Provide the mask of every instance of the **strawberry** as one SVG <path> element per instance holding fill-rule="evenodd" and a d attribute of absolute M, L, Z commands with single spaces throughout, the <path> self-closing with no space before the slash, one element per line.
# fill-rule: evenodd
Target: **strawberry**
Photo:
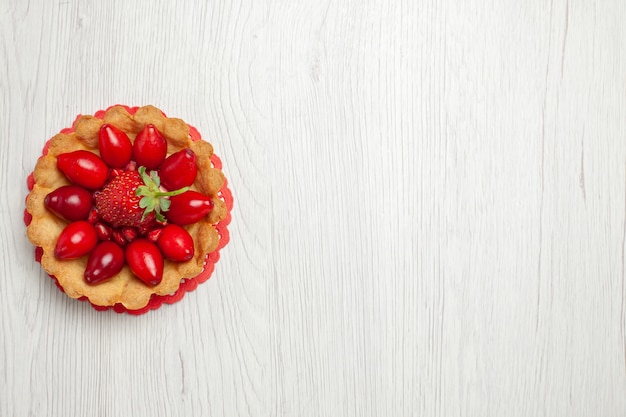
<path fill-rule="evenodd" d="M 163 192 L 160 188 L 160 180 L 157 173 L 152 170 L 148 176 L 145 167 L 141 167 L 136 171 L 125 171 L 114 177 L 108 182 L 102 190 L 95 195 L 95 204 L 101 218 L 115 227 L 127 226 L 145 228 L 156 221 L 165 222 L 162 212 L 168 211 L 170 204 L 168 197 L 184 193 L 187 188 L 169 192 Z"/>

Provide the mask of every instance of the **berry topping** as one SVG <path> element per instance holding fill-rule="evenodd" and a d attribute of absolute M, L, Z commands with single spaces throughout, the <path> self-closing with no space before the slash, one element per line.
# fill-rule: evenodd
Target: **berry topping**
<path fill-rule="evenodd" d="M 158 247 L 166 258 L 176 262 L 184 262 L 190 260 L 194 254 L 194 243 L 190 234 L 182 227 L 175 224 L 169 224 L 163 228 L 157 243 Z"/>
<path fill-rule="evenodd" d="M 111 168 L 123 168 L 130 162 L 132 155 L 132 144 L 126 133 L 115 127 L 109 124 L 103 124 L 99 131 L 99 149 L 101 157 Z"/>
<path fill-rule="evenodd" d="M 57 258 L 63 260 L 74 259 L 90 253 L 95 247 L 98 242 L 98 235 L 93 225 L 86 221 L 82 220 L 71 223 L 63 229 L 57 241 L 54 252 Z"/>
<path fill-rule="evenodd" d="M 72 152 L 60 154 L 57 158 L 57 166 L 73 184 L 78 185 L 91 190 L 95 190 L 101 188 L 107 180 L 109 168 L 104 161 L 95 154 L 91 152 L 83 150 L 78 150 Z"/>
<path fill-rule="evenodd" d="M 92 205 L 92 193 L 81 187 L 73 185 L 66 185 L 58 188 L 47 195 L 44 200 L 44 205 L 57 216 L 63 219 L 70 221 L 84 220 L 88 218 Z"/>
<path fill-rule="evenodd" d="M 137 188 L 144 184 L 139 173 L 135 171 L 126 171 L 113 178 L 100 192 L 96 193 L 95 198 L 96 207 L 101 218 L 115 227 L 130 226 L 135 226 L 146 222 L 150 222 L 154 220 L 154 216 L 148 216 L 144 217 L 143 210 L 139 207 L 140 197 L 136 195 Z"/>
<path fill-rule="evenodd" d="M 89 257 L 84 275 L 85 281 L 90 284 L 98 284 L 107 280 L 119 273 L 125 265 L 125 258 L 124 251 L 120 246 L 113 242 L 109 241 L 99 243 L 91 253 Z"/>
<path fill-rule="evenodd" d="M 146 239 L 141 238 L 135 240 L 128 245 L 125 250 L 126 260 L 131 270 L 136 276 L 147 284 L 152 285 L 157 285 L 161 282 L 164 268 L 164 260 L 158 247 L 153 243 Z"/>
<path fill-rule="evenodd" d="M 139 166 L 143 166 L 150 170 L 157 169 L 164 160 L 165 160 L 167 152 L 167 143 L 161 132 L 158 131 L 154 125 L 148 123 L 144 128 L 136 137 L 133 146 L 133 153 L 134 159 Z"/>
<path fill-rule="evenodd" d="M 166 214 L 167 219 L 171 222 L 180 225 L 188 225 L 197 222 L 209 213 L 213 208 L 213 201 L 208 197 L 196 191 L 190 190 L 170 198 L 170 207 Z"/>
<path fill-rule="evenodd" d="M 155 221 L 164 221 L 165 219 L 161 213 L 168 210 L 170 203 L 167 197 L 183 193 L 186 189 L 169 192 L 163 192 L 160 188 L 160 181 L 156 171 L 151 171 L 150 175 L 146 174 L 145 168 L 140 167 L 138 171 L 126 171 L 116 176 L 95 196 L 96 206 L 100 217 L 115 227 L 130 226 L 136 227 L 149 225 Z"/>
<path fill-rule="evenodd" d="M 187 148 L 173 154 L 168 157 L 161 165 L 159 169 L 159 175 L 161 179 L 162 186 L 166 189 L 170 190 L 174 190 L 193 185 L 197 174 L 196 155 L 192 150 Z"/>

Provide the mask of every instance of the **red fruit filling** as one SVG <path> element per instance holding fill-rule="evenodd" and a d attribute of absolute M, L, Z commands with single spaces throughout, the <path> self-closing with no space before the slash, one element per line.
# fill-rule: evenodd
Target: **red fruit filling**
<path fill-rule="evenodd" d="M 138 134 L 133 144 L 124 131 L 105 123 L 99 130 L 99 156 L 89 151 L 73 151 L 57 156 L 57 166 L 72 184 L 58 188 L 47 195 L 44 202 L 46 208 L 60 218 L 69 222 L 57 240 L 55 255 L 60 261 L 84 256 L 88 257 L 84 278 L 89 284 L 98 284 L 113 278 L 127 265 L 135 276 L 146 284 L 154 286 L 161 282 L 165 259 L 175 262 L 187 262 L 194 255 L 194 242 L 184 226 L 198 222 L 214 208 L 211 198 L 189 188 L 195 181 L 197 174 L 196 156 L 190 148 L 167 156 L 167 141 L 154 125 L 149 124 Z"/>

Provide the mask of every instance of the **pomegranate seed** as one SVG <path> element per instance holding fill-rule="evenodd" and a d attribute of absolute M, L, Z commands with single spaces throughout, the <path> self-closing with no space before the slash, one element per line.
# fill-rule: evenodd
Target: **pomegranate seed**
<path fill-rule="evenodd" d="M 163 229 L 164 228 L 157 228 L 152 230 L 147 233 L 147 239 L 151 241 L 152 242 L 156 243 L 160 236 L 161 236 Z"/>
<path fill-rule="evenodd" d="M 127 171 L 136 171 L 137 169 L 137 163 L 133 160 L 131 160 L 126 166 L 124 170 Z"/>
<path fill-rule="evenodd" d="M 116 229 L 112 231 L 112 240 L 114 241 L 121 246 L 125 246 L 127 242 L 121 230 Z"/>
<path fill-rule="evenodd" d="M 137 230 L 133 227 L 126 227 L 122 228 L 122 233 L 124 237 L 129 243 L 138 237 L 138 233 Z"/>
<path fill-rule="evenodd" d="M 97 223 L 99 219 L 99 215 L 96 208 L 94 207 L 92 207 L 89 212 L 88 217 L 87 219 L 89 223 L 94 224 L 96 224 Z"/>
<path fill-rule="evenodd" d="M 109 179 L 112 179 L 120 175 L 124 172 L 124 170 L 117 168 L 113 168 L 115 169 L 111 169 L 109 173 Z"/>
<path fill-rule="evenodd" d="M 102 223 L 96 223 L 94 226 L 96 230 L 99 239 L 103 241 L 105 240 L 109 240 L 111 237 L 111 233 L 112 233 L 110 228 Z"/>

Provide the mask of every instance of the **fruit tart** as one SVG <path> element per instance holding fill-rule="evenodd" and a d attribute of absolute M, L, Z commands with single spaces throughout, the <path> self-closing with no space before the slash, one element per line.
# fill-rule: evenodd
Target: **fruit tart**
<path fill-rule="evenodd" d="M 29 191 L 26 201 L 25 220 L 28 238 L 36 248 L 35 256 L 60 289 L 71 297 L 88 301 L 98 310 L 110 309 L 137 314 L 177 301 L 209 277 L 219 256 L 219 251 L 227 242 L 232 196 L 227 186 L 219 158 L 214 154 L 212 145 L 201 138 L 197 130 L 180 119 L 168 117 L 154 106 L 130 107 L 117 105 L 96 113 L 92 116 L 79 116 L 70 128 L 65 129 L 48 141 L 28 181 Z"/>

